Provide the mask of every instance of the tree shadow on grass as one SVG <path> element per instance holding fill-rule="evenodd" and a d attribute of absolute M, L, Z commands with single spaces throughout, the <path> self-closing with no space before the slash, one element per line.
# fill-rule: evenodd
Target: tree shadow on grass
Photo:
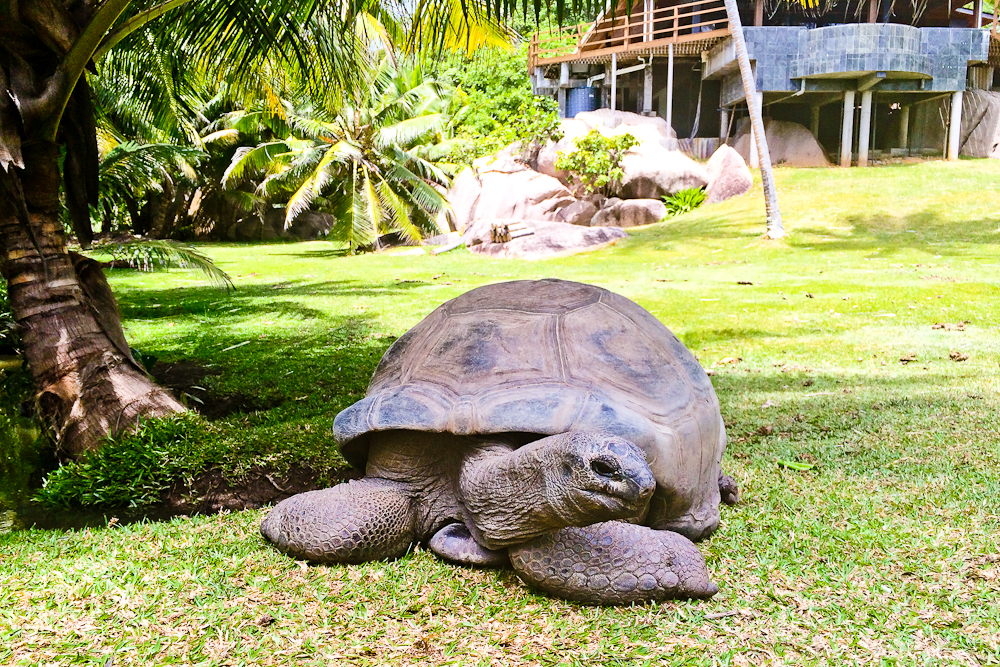
<path fill-rule="evenodd" d="M 686 332 L 681 338 L 683 343 L 690 349 L 696 349 L 702 346 L 722 341 L 740 340 L 766 338 L 772 339 L 789 338 L 795 335 L 787 332 L 779 332 L 748 328 L 721 328 L 715 329 L 703 328 Z"/>
<path fill-rule="evenodd" d="M 793 248 L 806 250 L 831 251 L 868 251 L 878 249 L 883 257 L 905 250 L 920 250 L 940 255 L 965 255 L 963 247 L 956 247 L 955 243 L 968 243 L 993 245 L 1000 244 L 1000 227 L 997 220 L 986 218 L 959 221 L 942 218 L 938 211 L 926 209 L 901 217 L 894 217 L 882 214 L 848 216 L 844 221 L 851 226 L 851 231 L 845 234 L 838 234 L 822 228 L 797 227 L 787 242 Z"/>
<path fill-rule="evenodd" d="M 763 225 L 759 231 L 744 229 L 734 223 L 732 216 L 718 215 L 705 215 L 700 213 L 669 219 L 662 223 L 639 230 L 629 230 L 633 244 L 651 246 L 655 249 L 662 250 L 664 245 L 673 242 L 694 240 L 700 238 L 717 240 L 728 239 L 758 239 L 764 232 Z"/>

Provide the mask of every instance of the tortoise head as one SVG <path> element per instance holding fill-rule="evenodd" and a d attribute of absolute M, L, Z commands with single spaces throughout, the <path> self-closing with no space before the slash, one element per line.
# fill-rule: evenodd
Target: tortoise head
<path fill-rule="evenodd" d="M 595 432 L 570 432 L 541 439 L 506 454 L 470 460 L 463 468 L 460 481 L 461 494 L 477 540 L 492 549 L 518 544 L 548 532 L 571 526 L 582 526 L 605 521 L 638 517 L 644 513 L 655 488 L 655 480 L 642 452 L 637 446 L 619 437 Z"/>

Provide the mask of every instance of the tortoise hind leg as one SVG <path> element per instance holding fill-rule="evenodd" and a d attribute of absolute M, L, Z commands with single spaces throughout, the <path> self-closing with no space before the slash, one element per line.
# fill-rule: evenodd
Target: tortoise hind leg
<path fill-rule="evenodd" d="M 622 522 L 604 522 L 580 528 L 566 528 L 509 549 L 512 564 L 516 572 L 526 583 L 555 596 L 592 604 L 614 605 L 670 599 L 708 598 L 718 592 L 717 586 L 710 581 L 704 558 L 692 542 L 680 534 Z"/>
<path fill-rule="evenodd" d="M 365 478 L 326 489 L 299 494 L 281 502 L 272 509 L 261 524 L 261 533 L 280 550 L 294 557 L 321 563 L 355 563 L 399 557 L 405 553 L 414 541 L 414 513 L 411 500 L 403 484 L 376 478 Z"/>

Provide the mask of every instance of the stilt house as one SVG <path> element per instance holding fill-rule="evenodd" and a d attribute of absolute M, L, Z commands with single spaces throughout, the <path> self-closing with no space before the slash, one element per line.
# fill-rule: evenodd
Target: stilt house
<path fill-rule="evenodd" d="M 985 11 L 981 0 L 963 6 L 958 0 L 737 0 L 764 117 L 797 122 L 810 129 L 829 156 L 843 165 L 867 164 L 871 153 L 901 155 L 915 153 L 957 156 L 968 128 L 962 128 L 963 94 L 968 90 L 1000 90 L 1000 40 L 996 12 Z M 533 35 L 529 48 L 529 71 L 536 94 L 555 95 L 564 117 L 595 108 L 610 108 L 664 117 L 675 130 L 683 149 L 701 155 L 733 135 L 746 115 L 746 98 L 723 0 L 633 0 L 630 13 L 624 0 L 611 0 L 618 5 L 610 6 L 595 22 Z"/>

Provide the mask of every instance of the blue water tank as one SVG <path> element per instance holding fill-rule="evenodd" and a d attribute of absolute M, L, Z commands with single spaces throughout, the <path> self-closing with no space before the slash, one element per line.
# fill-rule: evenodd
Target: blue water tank
<path fill-rule="evenodd" d="M 590 87 L 582 87 L 578 88 L 572 88 L 568 90 L 566 105 L 566 118 L 574 118 L 578 112 L 593 111 L 597 109 L 598 101 L 598 89 Z"/>

